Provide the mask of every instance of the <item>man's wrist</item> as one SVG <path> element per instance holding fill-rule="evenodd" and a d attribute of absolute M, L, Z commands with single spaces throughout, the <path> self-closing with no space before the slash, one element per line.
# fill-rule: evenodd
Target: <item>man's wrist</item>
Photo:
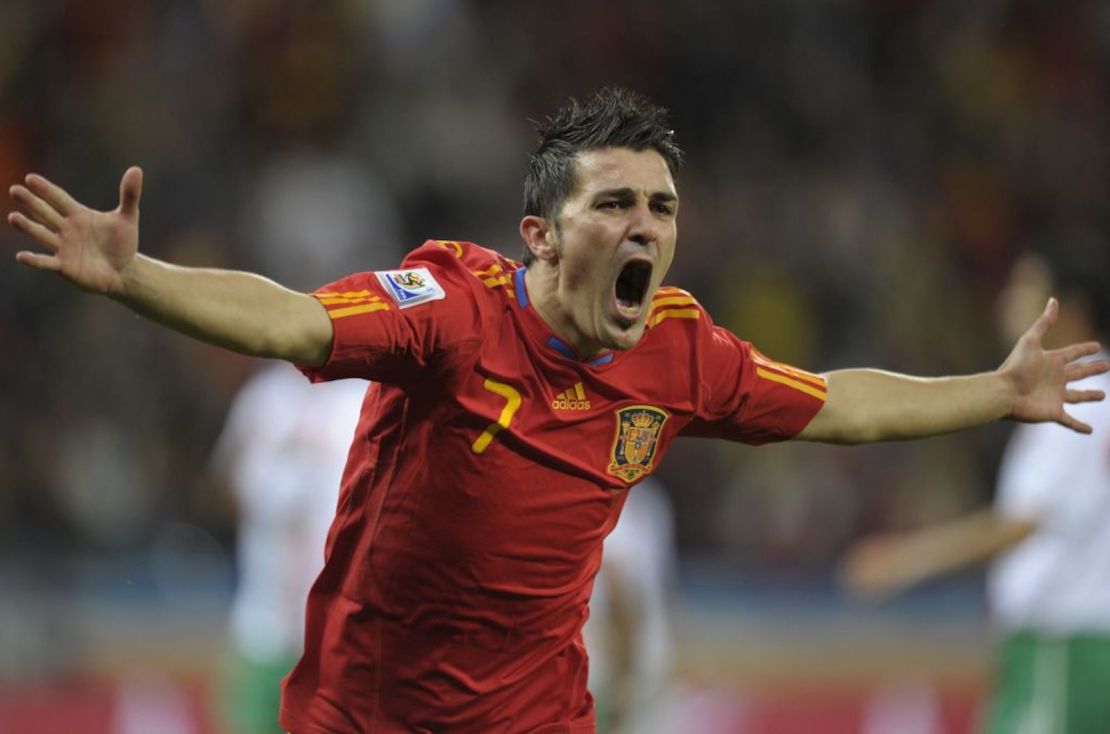
<path fill-rule="evenodd" d="M 108 297 L 126 304 L 141 292 L 143 282 L 148 278 L 150 269 L 155 260 L 137 252 L 129 262 L 118 272 L 117 285 L 106 293 Z"/>
<path fill-rule="evenodd" d="M 1010 419 L 1014 416 L 1016 403 L 1018 398 L 1018 382 L 1016 377 L 1003 366 L 990 373 L 993 381 L 992 393 L 997 391 L 1000 410 L 999 419 Z"/>

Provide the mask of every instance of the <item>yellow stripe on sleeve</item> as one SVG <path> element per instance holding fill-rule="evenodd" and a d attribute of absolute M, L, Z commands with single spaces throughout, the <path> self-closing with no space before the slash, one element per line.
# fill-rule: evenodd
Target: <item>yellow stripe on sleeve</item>
<path fill-rule="evenodd" d="M 499 286 L 507 285 L 512 282 L 512 275 L 505 275 L 482 280 L 483 284 L 491 288 Z"/>
<path fill-rule="evenodd" d="M 756 370 L 757 375 L 765 379 L 782 384 L 809 395 L 822 401 L 826 401 L 826 390 L 817 388 L 811 385 L 763 368 L 758 366 Z"/>
<path fill-rule="evenodd" d="M 647 324 L 648 327 L 653 327 L 662 321 L 669 318 L 675 318 L 696 319 L 700 318 L 700 310 L 696 308 L 691 308 L 687 309 L 668 309 L 660 311 L 649 317 Z"/>
<path fill-rule="evenodd" d="M 477 277 L 482 278 L 496 275 L 504 271 L 500 263 L 496 263 L 489 267 L 489 268 L 472 271 Z"/>
<path fill-rule="evenodd" d="M 365 298 L 328 297 L 323 297 L 317 293 L 316 298 L 324 305 L 353 304 L 367 302 L 374 302 L 382 300 L 380 296 L 373 296 Z"/>
<path fill-rule="evenodd" d="M 336 309 L 327 311 L 330 317 L 333 320 L 361 314 L 382 310 L 390 310 L 389 304 L 382 302 L 378 302 L 369 304 Z"/>
<path fill-rule="evenodd" d="M 665 306 L 672 305 L 692 305 L 696 304 L 695 298 L 688 296 L 675 296 L 652 300 L 650 308 L 653 311 Z"/>
<path fill-rule="evenodd" d="M 823 389 L 827 382 L 820 376 L 784 363 L 781 363 L 770 359 L 753 347 L 751 351 L 751 355 L 754 362 L 767 368 L 785 373 L 797 379 L 817 386 Z"/>
<path fill-rule="evenodd" d="M 342 298 L 346 299 L 365 298 L 373 295 L 373 292 L 369 290 L 361 290 L 363 291 L 333 292 L 318 292 L 314 294 L 318 298 Z"/>
<path fill-rule="evenodd" d="M 496 263 L 487 268 L 471 271 L 472 274 L 480 280 L 486 287 L 493 288 L 512 284 L 513 274 L 505 272 L 501 264 Z"/>
<path fill-rule="evenodd" d="M 457 257 L 461 259 L 463 256 L 463 247 L 456 241 L 444 241 L 436 240 L 436 243 L 448 249 L 453 249 Z"/>

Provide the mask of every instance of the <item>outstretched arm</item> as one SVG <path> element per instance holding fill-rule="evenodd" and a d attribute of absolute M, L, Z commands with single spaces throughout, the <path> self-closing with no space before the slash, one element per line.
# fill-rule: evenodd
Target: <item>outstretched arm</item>
<path fill-rule="evenodd" d="M 258 275 L 236 271 L 178 267 L 138 253 L 139 204 L 142 186 L 142 170 L 134 166 L 126 171 L 120 183 L 120 205 L 111 212 L 96 211 L 77 202 L 68 193 L 39 175 L 29 174 L 22 185 L 11 186 L 9 193 L 23 210 L 10 213 L 7 222 L 37 243 L 46 252 L 20 251 L 15 259 L 31 268 L 56 272 L 84 290 L 109 296 L 144 316 L 193 337 L 249 355 L 283 359 L 302 364 L 319 365 L 327 360 L 332 338 L 332 325 L 323 307 L 311 296 L 290 290 Z"/>
<path fill-rule="evenodd" d="M 848 444 L 917 438 L 964 429 L 1002 418 L 1026 422 L 1053 421 L 1080 433 L 1091 433 L 1091 427 L 1071 417 L 1064 405 L 1103 400 L 1103 391 L 1070 389 L 1069 383 L 1110 370 L 1110 361 L 1076 362 L 1080 358 L 1095 354 L 1099 349 L 1097 342 L 1086 342 L 1047 352 L 1042 346 L 1042 339 L 1056 319 L 1059 307 L 1056 299 L 1050 299 L 1043 313 L 1019 340 L 1006 361 L 994 372 L 959 377 L 919 378 L 876 370 L 852 369 L 827 373 L 828 393 L 826 404 L 797 438 L 806 440 Z"/>
<path fill-rule="evenodd" d="M 1032 521 L 1006 518 L 990 508 L 951 521 L 908 533 L 876 535 L 864 538 L 850 548 L 839 566 L 840 585 L 853 597 L 874 601 L 881 600 L 946 573 L 986 562 L 1018 544 L 1036 530 L 1037 524 Z"/>

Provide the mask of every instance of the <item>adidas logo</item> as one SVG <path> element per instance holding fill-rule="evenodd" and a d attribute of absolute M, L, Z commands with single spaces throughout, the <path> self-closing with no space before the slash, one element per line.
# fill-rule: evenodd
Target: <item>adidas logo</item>
<path fill-rule="evenodd" d="M 586 397 L 582 383 L 576 383 L 574 387 L 556 396 L 550 405 L 557 410 L 591 410 L 591 402 Z"/>

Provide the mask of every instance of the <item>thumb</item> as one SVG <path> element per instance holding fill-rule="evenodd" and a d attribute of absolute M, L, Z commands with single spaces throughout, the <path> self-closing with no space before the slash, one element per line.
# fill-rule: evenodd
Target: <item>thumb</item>
<path fill-rule="evenodd" d="M 143 176 L 142 169 L 136 166 L 131 166 L 123 175 L 120 185 L 120 211 L 125 217 L 132 218 L 137 217 L 142 188 Z"/>

